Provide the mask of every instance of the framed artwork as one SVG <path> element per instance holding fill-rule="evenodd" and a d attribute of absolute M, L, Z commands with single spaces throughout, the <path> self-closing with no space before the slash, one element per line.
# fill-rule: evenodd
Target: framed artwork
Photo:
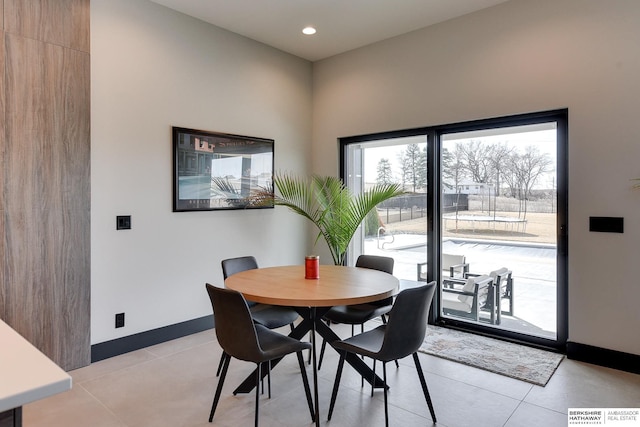
<path fill-rule="evenodd" d="M 173 127 L 173 212 L 263 208 L 273 208 L 273 204 L 255 203 L 251 196 L 266 189 L 273 190 L 274 140 L 261 138 L 204 131 L 177 127 Z"/>

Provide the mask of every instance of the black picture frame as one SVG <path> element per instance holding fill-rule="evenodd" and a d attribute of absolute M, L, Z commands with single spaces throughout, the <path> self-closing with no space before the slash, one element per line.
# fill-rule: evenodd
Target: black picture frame
<path fill-rule="evenodd" d="M 172 130 L 173 150 L 173 212 L 273 208 L 273 203 L 255 203 L 255 194 L 265 190 L 273 191 L 274 151 L 274 139 L 269 139 L 191 129 L 173 126 Z"/>

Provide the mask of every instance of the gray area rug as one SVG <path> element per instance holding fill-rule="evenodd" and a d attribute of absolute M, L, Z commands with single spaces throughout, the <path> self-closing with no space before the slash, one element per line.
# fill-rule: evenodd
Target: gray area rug
<path fill-rule="evenodd" d="M 545 386 L 563 359 L 564 355 L 477 335 L 429 325 L 423 346 L 420 351 L 427 354 L 468 365 L 541 386 Z"/>

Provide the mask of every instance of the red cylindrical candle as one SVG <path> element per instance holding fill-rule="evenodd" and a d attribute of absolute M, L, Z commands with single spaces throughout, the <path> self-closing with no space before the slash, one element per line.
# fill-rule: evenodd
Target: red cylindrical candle
<path fill-rule="evenodd" d="M 306 256 L 305 261 L 305 279 L 319 279 L 319 256 L 313 255 L 311 256 Z"/>

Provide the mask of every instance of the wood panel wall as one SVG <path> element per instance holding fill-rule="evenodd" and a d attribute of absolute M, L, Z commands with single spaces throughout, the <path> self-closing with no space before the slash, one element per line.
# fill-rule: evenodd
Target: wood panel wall
<path fill-rule="evenodd" d="M 90 111 L 89 0 L 4 0 L 3 36 L 0 61 L 3 77 L 0 87 L 0 106 L 3 119 L 0 125 L 0 161 L 2 168 L 0 175 L 0 251 L 0 317 L 64 369 L 69 370 L 90 364 Z"/>

